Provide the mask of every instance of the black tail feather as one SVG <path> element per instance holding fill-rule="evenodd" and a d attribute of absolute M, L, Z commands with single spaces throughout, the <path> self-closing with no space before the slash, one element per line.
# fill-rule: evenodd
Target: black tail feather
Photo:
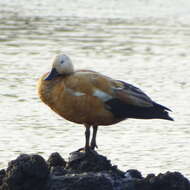
<path fill-rule="evenodd" d="M 123 119 L 127 118 L 146 119 L 156 119 L 156 118 L 160 119 L 164 119 L 173 121 L 173 118 L 170 117 L 168 113 L 168 111 L 172 111 L 170 109 L 166 107 L 161 105 L 154 102 L 152 107 L 142 107 L 124 103 L 124 102 L 119 99 L 115 98 L 117 99 L 108 100 L 110 101 L 105 102 L 107 106 L 106 106 L 113 114 L 116 118 L 120 118 Z"/>
<path fill-rule="evenodd" d="M 154 104 L 154 109 L 158 111 L 158 114 L 160 114 L 162 120 L 163 119 L 174 121 L 174 119 L 170 117 L 168 111 L 173 111 L 168 108 L 155 102 L 152 103 L 154 103 L 153 106 Z"/>
<path fill-rule="evenodd" d="M 172 112 L 172 110 L 166 107 L 155 102 L 153 102 L 154 106 L 160 107 L 162 109 L 167 110 Z"/>

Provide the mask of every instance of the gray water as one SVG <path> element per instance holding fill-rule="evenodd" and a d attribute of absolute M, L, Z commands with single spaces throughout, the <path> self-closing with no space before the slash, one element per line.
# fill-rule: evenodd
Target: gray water
<path fill-rule="evenodd" d="M 107 156 L 123 170 L 134 168 L 141 170 L 145 174 L 152 172 L 158 173 L 168 171 L 179 171 L 190 177 L 190 112 L 189 108 L 190 88 L 190 1 L 182 0 L 135 0 L 131 1 L 121 0 L 73 0 L 69 1 L 63 0 L 58 1 L 48 0 L 39 1 L 35 0 L 30 1 L 24 0 L 5 0 L 0 2 L 0 87 L 0 168 L 6 167 L 8 161 L 15 158 L 21 153 L 41 153 L 46 159 L 50 153 L 58 151 L 66 158 L 70 152 L 84 146 L 84 127 L 64 120 L 54 113 L 39 100 L 36 91 L 36 83 L 38 78 L 50 69 L 52 57 L 56 54 L 63 52 L 71 57 L 76 69 L 91 69 L 105 74 L 116 79 L 120 79 L 139 87 L 156 101 L 172 109 L 171 116 L 175 118 L 175 122 L 160 120 L 127 120 L 112 126 L 100 127 L 98 137 L 99 152 Z"/>

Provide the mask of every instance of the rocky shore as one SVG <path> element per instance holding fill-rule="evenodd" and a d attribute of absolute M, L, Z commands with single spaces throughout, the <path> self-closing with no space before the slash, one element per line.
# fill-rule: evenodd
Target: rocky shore
<path fill-rule="evenodd" d="M 110 161 L 105 156 L 101 155 L 94 151 L 88 153 L 80 152 L 74 152 L 70 154 L 69 161 L 67 162 L 61 157 L 59 153 L 52 153 L 47 161 L 39 155 L 31 155 L 23 154 L 14 160 L 10 161 L 6 170 L 0 170 L 0 190 L 190 190 L 190 181 L 178 172 L 167 172 L 163 174 L 150 174 L 145 177 L 144 178 L 138 170 L 129 170 L 125 172 L 118 169 L 117 166 L 112 165 Z"/>

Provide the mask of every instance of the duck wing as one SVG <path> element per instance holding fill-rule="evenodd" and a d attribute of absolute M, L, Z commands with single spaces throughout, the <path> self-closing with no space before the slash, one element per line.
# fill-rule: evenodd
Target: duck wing
<path fill-rule="evenodd" d="M 107 105 L 107 109 L 108 109 L 118 118 L 128 118 L 147 119 L 159 118 L 161 119 L 174 120 L 169 116 L 167 111 L 171 111 L 170 109 L 155 102 L 147 95 L 141 90 L 138 88 L 128 83 L 121 81 L 117 81 L 115 82 L 120 83 L 119 88 L 118 86 L 114 87 L 113 88 L 114 95 L 112 99 L 110 99 L 104 103 Z"/>
<path fill-rule="evenodd" d="M 117 81 L 122 83 L 122 87 L 113 89 L 115 93 L 115 97 L 128 104 L 135 105 L 133 106 L 146 107 L 151 107 L 153 106 L 153 102 L 150 97 L 143 92 L 143 91 L 136 87 L 128 83 L 121 81 Z"/>

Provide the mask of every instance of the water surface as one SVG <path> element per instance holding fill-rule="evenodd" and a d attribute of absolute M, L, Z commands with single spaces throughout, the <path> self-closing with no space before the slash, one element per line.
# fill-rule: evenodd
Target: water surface
<path fill-rule="evenodd" d="M 112 126 L 100 127 L 98 137 L 99 152 L 106 155 L 123 170 L 137 168 L 146 174 L 152 172 L 179 171 L 190 177 L 189 155 L 190 133 L 190 112 L 189 108 L 190 88 L 190 21 L 190 2 L 183 0 L 164 1 L 156 0 L 136 0 L 129 2 L 122 0 L 90 0 L 86 1 L 82 0 L 69 1 L 63 0 L 56 2 L 48 0 L 39 1 L 33 0 L 29 2 L 25 0 L 19 1 L 4 0 L 0 5 L 0 84 L 1 88 L 0 93 L 0 168 L 5 167 L 8 161 L 13 159 L 21 153 L 39 153 L 47 158 L 50 153 L 58 151 L 67 159 L 68 153 L 81 147 L 84 143 L 84 127 L 67 121 L 61 118 L 54 113 L 40 101 L 36 93 L 36 83 L 39 76 L 50 69 L 52 57 L 56 54 L 63 52 L 69 55 L 77 69 L 84 68 L 95 70 L 117 79 L 121 79 L 139 87 L 156 101 L 172 109 L 171 115 L 175 118 L 175 122 L 160 120 L 127 120 Z"/>

